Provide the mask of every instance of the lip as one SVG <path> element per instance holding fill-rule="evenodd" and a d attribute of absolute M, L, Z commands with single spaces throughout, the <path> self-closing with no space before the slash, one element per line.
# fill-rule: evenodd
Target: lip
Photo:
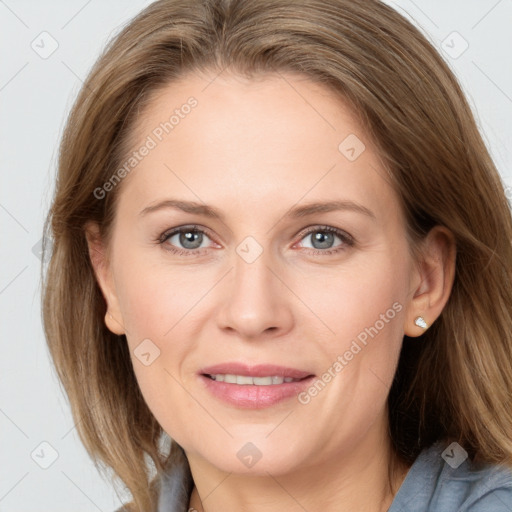
<path fill-rule="evenodd" d="M 261 409 L 272 406 L 298 395 L 303 390 L 310 385 L 315 376 L 310 372 L 288 367 L 270 364 L 263 364 L 253 366 L 235 362 L 229 362 L 203 368 L 197 373 L 202 384 L 209 393 L 223 402 L 244 409 Z M 208 375 L 213 374 L 231 374 L 255 377 L 273 376 L 288 377 L 302 380 L 266 386 L 250 385 L 240 385 L 212 380 Z"/>
<path fill-rule="evenodd" d="M 297 369 L 269 364 L 263 364 L 250 366 L 246 364 L 235 362 L 229 362 L 203 368 L 198 372 L 201 374 L 231 374 L 255 377 L 273 376 L 288 377 L 296 379 L 302 379 L 311 375 L 313 373 Z"/>

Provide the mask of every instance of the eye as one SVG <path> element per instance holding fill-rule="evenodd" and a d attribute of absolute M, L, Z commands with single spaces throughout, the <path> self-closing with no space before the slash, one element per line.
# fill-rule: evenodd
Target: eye
<path fill-rule="evenodd" d="M 210 239 L 206 231 L 198 226 L 194 225 L 192 226 L 183 226 L 169 230 L 160 235 L 156 242 L 162 245 L 166 250 L 176 254 L 187 256 L 197 256 L 202 254 L 208 250 L 208 245 L 207 240 Z M 311 250 L 307 247 L 308 251 L 318 255 L 326 255 L 340 252 L 355 245 L 355 240 L 347 233 L 339 229 L 328 226 L 315 226 L 300 234 L 300 241 L 309 238 L 312 245 Z M 337 237 L 342 242 L 336 245 L 333 245 Z"/>
<path fill-rule="evenodd" d="M 322 254 L 322 255 L 340 252 L 347 249 L 347 247 L 352 247 L 355 243 L 353 237 L 341 230 L 330 226 L 315 226 L 307 231 L 306 233 L 302 233 L 302 239 L 309 239 L 311 241 L 312 249 L 315 254 Z M 335 246 L 333 245 L 336 238 L 340 239 L 342 242 Z"/>
<path fill-rule="evenodd" d="M 209 237 L 206 233 L 206 231 L 196 226 L 183 226 L 165 232 L 158 238 L 157 242 L 165 246 L 165 249 L 171 252 L 182 255 L 191 256 L 201 254 L 203 253 L 202 249 L 208 248 L 208 244 L 203 244 Z"/>

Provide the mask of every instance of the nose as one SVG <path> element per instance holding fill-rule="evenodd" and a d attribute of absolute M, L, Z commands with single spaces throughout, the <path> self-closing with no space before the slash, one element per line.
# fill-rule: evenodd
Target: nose
<path fill-rule="evenodd" d="M 239 338 L 253 340 L 264 337 L 274 337 L 283 335 L 291 329 L 293 324 L 292 304 L 293 294 L 287 287 L 277 265 L 271 262 L 265 251 L 254 261 L 249 263 L 235 253 L 234 267 L 225 280 L 223 292 L 226 298 L 223 302 L 218 317 L 218 327 L 225 331 L 231 331 L 237 334 Z"/>

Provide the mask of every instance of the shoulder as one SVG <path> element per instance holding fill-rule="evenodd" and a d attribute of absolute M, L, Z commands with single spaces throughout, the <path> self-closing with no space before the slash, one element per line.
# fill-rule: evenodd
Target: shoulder
<path fill-rule="evenodd" d="M 467 491 L 467 495 L 461 505 L 464 511 L 471 512 L 512 512 L 512 470 L 509 468 L 491 465 L 488 465 L 482 468 L 470 470 L 467 467 L 465 471 L 468 477 L 453 475 L 453 482 L 461 478 Z"/>
<path fill-rule="evenodd" d="M 467 453 L 456 443 L 439 441 L 423 451 L 414 463 L 396 495 L 389 512 L 488 512 L 512 512 L 512 469 L 504 466 L 485 464 L 476 465 L 467 458 Z"/>

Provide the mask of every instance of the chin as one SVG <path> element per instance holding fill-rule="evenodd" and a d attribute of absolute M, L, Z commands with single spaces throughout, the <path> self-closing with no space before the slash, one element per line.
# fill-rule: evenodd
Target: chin
<path fill-rule="evenodd" d="M 269 439 L 264 439 L 268 432 L 258 437 L 253 437 L 254 441 L 250 441 L 246 435 L 243 439 L 231 439 L 227 442 L 218 444 L 213 450 L 208 450 L 208 453 L 203 453 L 202 457 L 206 459 L 213 465 L 223 472 L 259 476 L 268 476 L 269 472 L 273 476 L 289 473 L 305 462 L 304 458 L 296 456 L 300 454 L 304 455 L 303 447 L 299 448 L 292 443 L 283 446 L 283 442 L 274 443 Z"/>

